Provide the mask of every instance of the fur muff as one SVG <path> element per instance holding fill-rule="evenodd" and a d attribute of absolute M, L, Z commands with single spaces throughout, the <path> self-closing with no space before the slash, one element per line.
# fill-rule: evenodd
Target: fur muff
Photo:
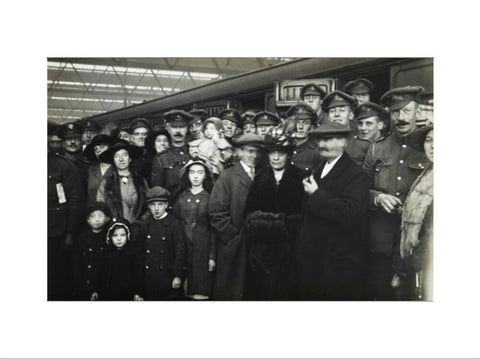
<path fill-rule="evenodd" d="M 285 217 L 284 213 L 275 213 L 255 211 L 246 217 L 246 236 L 248 244 L 248 257 L 250 268 L 254 271 L 260 270 L 269 275 L 274 270 L 283 270 L 288 262 L 290 250 L 289 241 L 289 235 L 285 225 Z"/>

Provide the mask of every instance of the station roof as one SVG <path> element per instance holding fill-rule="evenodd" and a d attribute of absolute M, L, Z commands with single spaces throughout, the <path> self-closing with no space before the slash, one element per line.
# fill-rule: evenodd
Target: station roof
<path fill-rule="evenodd" d="M 55 123 L 65 123 L 84 118 L 169 95 L 232 76 L 272 66 L 293 60 L 296 58 L 48 58 L 47 64 L 48 74 L 47 86 L 48 92 L 48 120 Z"/>

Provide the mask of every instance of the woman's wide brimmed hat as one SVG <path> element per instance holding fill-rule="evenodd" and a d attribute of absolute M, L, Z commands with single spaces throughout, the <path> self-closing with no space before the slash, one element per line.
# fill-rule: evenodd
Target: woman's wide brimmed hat
<path fill-rule="evenodd" d="M 99 157 L 102 162 L 107 163 L 114 164 L 113 158 L 116 152 L 123 149 L 127 150 L 132 161 L 140 157 L 143 153 L 143 148 L 138 147 L 131 145 L 125 140 L 117 140 L 108 150 L 102 153 Z"/>
<path fill-rule="evenodd" d="M 289 153 L 293 151 L 295 147 L 295 144 L 291 138 L 286 136 L 274 137 L 267 133 L 261 147 L 264 151 L 268 152 L 277 151 L 281 151 Z"/>
<path fill-rule="evenodd" d="M 210 169 L 207 163 L 204 161 L 198 158 L 194 160 L 190 159 L 179 171 L 179 176 L 180 178 L 184 176 L 185 172 L 193 165 L 198 164 L 196 165 L 201 165 L 205 167 L 207 177 L 210 176 Z"/>
<path fill-rule="evenodd" d="M 414 132 L 412 134 L 409 140 L 410 146 L 416 150 L 418 151 L 425 152 L 424 147 L 425 138 L 430 131 L 433 130 L 433 125 L 429 125 L 418 129 Z"/>
<path fill-rule="evenodd" d="M 101 134 L 96 136 L 92 139 L 91 143 L 86 146 L 83 152 L 86 159 L 92 162 L 98 162 L 98 159 L 95 154 L 95 146 L 104 144 L 110 147 L 113 143 L 117 141 L 117 138 L 115 138 L 111 136 L 103 134 Z"/>

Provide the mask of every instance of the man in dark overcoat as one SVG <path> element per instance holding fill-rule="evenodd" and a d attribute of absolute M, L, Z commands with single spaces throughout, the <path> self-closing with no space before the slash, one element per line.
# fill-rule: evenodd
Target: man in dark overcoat
<path fill-rule="evenodd" d="M 255 134 L 250 133 L 241 135 L 234 143 L 239 160 L 234 166 L 222 171 L 216 181 L 211 193 L 209 207 L 210 221 L 217 234 L 217 256 L 216 275 L 213 294 L 214 300 L 241 300 L 243 296 L 246 271 L 246 243 L 242 232 L 243 228 L 246 201 L 254 176 L 255 169 L 258 159 L 258 148 L 262 142 L 263 138 Z"/>
<path fill-rule="evenodd" d="M 64 156 L 49 150 L 48 155 L 48 185 L 47 189 L 48 211 L 48 300 L 67 300 L 72 299 L 72 275 L 71 258 L 75 236 L 79 231 L 82 224 L 85 201 L 85 193 L 78 173 L 73 163 Z"/>
<path fill-rule="evenodd" d="M 297 300 L 355 300 L 362 299 L 363 272 L 365 268 L 366 246 L 366 232 L 369 186 L 368 177 L 352 160 L 345 151 L 351 130 L 340 124 L 328 123 L 312 131 L 309 135 L 317 145 L 317 149 L 323 160 L 313 175 L 303 180 L 306 197 L 303 206 L 296 255 L 296 272 Z"/>

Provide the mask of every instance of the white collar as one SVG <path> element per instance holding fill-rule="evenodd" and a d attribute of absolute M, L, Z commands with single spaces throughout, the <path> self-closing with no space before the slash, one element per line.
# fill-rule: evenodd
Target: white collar
<path fill-rule="evenodd" d="M 327 161 L 325 164 L 321 174 L 321 178 L 325 177 L 331 170 L 335 165 L 343 154 L 343 153 L 329 163 Z"/>
<path fill-rule="evenodd" d="M 241 160 L 239 161 L 243 168 L 247 174 L 251 173 L 252 169 L 254 170 L 254 168 L 252 168 L 247 165 L 242 161 Z"/>

